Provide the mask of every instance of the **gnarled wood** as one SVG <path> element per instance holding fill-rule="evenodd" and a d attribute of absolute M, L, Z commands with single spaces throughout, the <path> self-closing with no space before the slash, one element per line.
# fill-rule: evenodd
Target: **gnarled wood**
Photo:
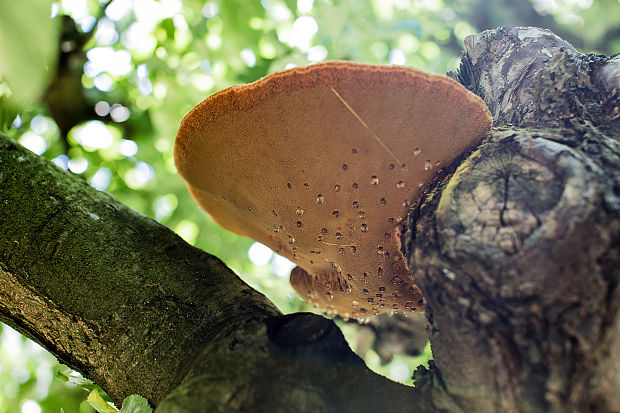
<path fill-rule="evenodd" d="M 469 37 L 459 79 L 484 98 L 494 116 L 495 128 L 477 150 L 463 162 L 453 176 L 442 181 L 411 215 L 407 246 L 428 308 L 429 330 L 437 371 L 451 397 L 463 411 L 569 412 L 618 411 L 620 388 L 620 365 L 617 360 L 618 332 L 620 221 L 620 149 L 619 88 L 613 88 L 600 74 L 609 62 L 605 57 L 578 54 L 572 47 L 548 31 L 531 28 L 504 28 Z"/>

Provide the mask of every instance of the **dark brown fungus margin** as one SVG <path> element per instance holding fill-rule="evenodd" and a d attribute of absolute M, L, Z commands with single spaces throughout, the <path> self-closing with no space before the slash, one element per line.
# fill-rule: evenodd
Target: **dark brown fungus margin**
<path fill-rule="evenodd" d="M 176 138 L 175 164 L 199 204 L 224 228 L 259 241 L 297 264 L 291 275 L 291 282 L 301 296 L 330 313 L 363 320 L 375 314 L 390 310 L 409 312 L 423 310 L 422 298 L 400 250 L 400 224 L 406 215 L 408 204 L 429 181 L 436 171 L 479 142 L 491 126 L 491 115 L 480 99 L 449 78 L 402 67 L 391 67 L 339 62 L 330 62 L 273 74 L 249 85 L 228 88 L 211 96 L 196 106 L 183 119 Z"/>

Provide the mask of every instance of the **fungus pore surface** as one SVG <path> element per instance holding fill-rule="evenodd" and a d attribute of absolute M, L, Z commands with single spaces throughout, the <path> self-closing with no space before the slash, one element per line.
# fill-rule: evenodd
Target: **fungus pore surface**
<path fill-rule="evenodd" d="M 410 203 L 440 168 L 480 141 L 491 125 L 490 113 L 480 99 L 449 78 L 406 68 L 332 62 L 276 73 L 249 85 L 228 88 L 209 97 L 191 110 L 182 121 L 175 142 L 175 162 L 191 193 L 214 220 L 228 230 L 257 240 L 297 264 L 291 275 L 291 281 L 300 296 L 329 313 L 364 320 L 373 315 L 390 310 L 408 312 L 423 310 L 423 299 L 400 248 L 400 227 Z"/>

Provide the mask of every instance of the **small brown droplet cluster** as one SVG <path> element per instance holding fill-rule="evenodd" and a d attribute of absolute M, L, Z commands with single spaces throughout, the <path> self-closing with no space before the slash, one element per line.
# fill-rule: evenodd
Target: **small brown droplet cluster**
<path fill-rule="evenodd" d="M 422 296 L 411 275 L 400 249 L 400 226 L 410 202 L 440 168 L 480 140 L 490 126 L 490 115 L 479 99 L 448 78 L 425 74 L 411 69 L 342 63 L 325 63 L 275 74 L 247 86 L 227 89 L 208 98 L 192 110 L 184 119 L 177 135 L 175 161 L 192 194 L 217 222 L 231 231 L 253 238 L 292 260 L 298 265 L 291 274 L 291 283 L 305 299 L 329 313 L 362 320 L 385 311 L 422 311 Z"/>

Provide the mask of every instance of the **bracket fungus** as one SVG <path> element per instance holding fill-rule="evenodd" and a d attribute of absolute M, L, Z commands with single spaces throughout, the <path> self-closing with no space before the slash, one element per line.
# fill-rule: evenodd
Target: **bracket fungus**
<path fill-rule="evenodd" d="M 228 88 L 209 97 L 192 109 L 184 118 L 177 133 L 175 148 L 175 163 L 195 199 L 224 228 L 262 243 L 298 264 L 291 274 L 291 282 L 300 295 L 329 314 L 363 321 L 376 314 L 391 310 L 409 312 L 423 310 L 422 296 L 411 275 L 400 245 L 400 227 L 410 204 L 438 170 L 481 141 L 491 125 L 491 114 L 479 98 L 448 77 L 424 73 L 413 69 L 342 62 L 329 62 L 277 73 L 245 86 Z"/>

